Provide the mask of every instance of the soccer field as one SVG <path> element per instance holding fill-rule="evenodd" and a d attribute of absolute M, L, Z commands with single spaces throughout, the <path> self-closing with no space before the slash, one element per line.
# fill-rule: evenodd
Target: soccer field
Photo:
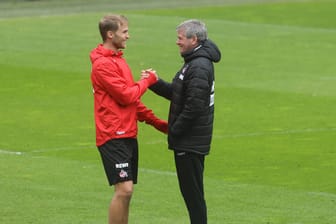
<path fill-rule="evenodd" d="M 182 64 L 175 42 L 176 38 L 175 27 L 185 19 L 196 18 L 203 20 L 207 25 L 210 38 L 217 43 L 222 52 L 222 61 L 216 65 L 215 123 L 211 153 L 206 159 L 205 184 L 209 224 L 336 224 L 336 62 L 336 1 L 330 0 L 280 1 L 252 0 L 164 1 L 158 0 L 118 1 L 62 0 L 18 1 L 4 0 L 0 2 L 0 137 L 0 224 L 32 223 L 36 224 L 55 223 L 60 224 L 107 223 L 107 210 L 113 191 L 108 185 L 95 144 L 89 53 L 100 41 L 97 23 L 102 16 L 109 12 L 122 13 L 129 18 L 130 39 L 124 56 L 131 66 L 135 80 L 139 78 L 141 69 L 153 67 L 163 79 L 170 81 Z M 172 152 L 167 150 L 166 137 L 149 126 L 139 123 L 140 168 L 139 177 L 131 203 L 130 224 L 188 224 L 187 212 L 181 198 L 175 173 Z M 141 100 L 162 119 L 167 119 L 169 103 L 148 91 Z"/>

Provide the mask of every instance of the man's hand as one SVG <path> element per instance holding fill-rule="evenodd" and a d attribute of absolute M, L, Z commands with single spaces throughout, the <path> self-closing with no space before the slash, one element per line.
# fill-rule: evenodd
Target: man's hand
<path fill-rule="evenodd" d="M 150 68 L 151 69 L 142 70 L 141 73 L 141 80 L 144 79 L 150 79 L 148 80 L 150 84 L 151 85 L 157 82 L 159 79 L 158 74 L 157 76 L 156 71 Z"/>

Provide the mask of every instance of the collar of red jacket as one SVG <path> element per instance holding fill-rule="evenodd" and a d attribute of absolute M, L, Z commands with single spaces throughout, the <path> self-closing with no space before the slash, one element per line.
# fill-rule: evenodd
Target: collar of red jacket
<path fill-rule="evenodd" d="M 98 47 L 99 51 L 101 51 L 102 55 L 105 56 L 112 56 L 121 57 L 123 54 L 124 53 L 120 50 L 116 52 L 112 50 L 108 49 L 104 47 L 103 48 L 103 44 L 99 44 Z"/>

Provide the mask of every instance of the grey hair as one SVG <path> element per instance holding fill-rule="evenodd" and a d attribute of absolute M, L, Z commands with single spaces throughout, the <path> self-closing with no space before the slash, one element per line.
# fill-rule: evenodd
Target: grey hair
<path fill-rule="evenodd" d="M 177 26 L 176 31 L 183 30 L 185 31 L 185 34 L 188 39 L 194 37 L 192 36 L 196 36 L 199 43 L 200 42 L 205 40 L 208 38 L 207 35 L 207 29 L 204 23 L 200 21 L 195 19 L 190 19 L 192 20 L 187 20 L 183 22 L 179 25 Z"/>

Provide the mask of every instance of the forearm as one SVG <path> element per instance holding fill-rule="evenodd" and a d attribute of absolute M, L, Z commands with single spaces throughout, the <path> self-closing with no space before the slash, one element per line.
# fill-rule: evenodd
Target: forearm
<path fill-rule="evenodd" d="M 171 100 L 172 92 L 172 88 L 170 83 L 163 81 L 165 80 L 159 79 L 156 83 L 149 87 L 150 90 L 154 92 L 154 93 L 167 99 L 167 100 Z"/>

